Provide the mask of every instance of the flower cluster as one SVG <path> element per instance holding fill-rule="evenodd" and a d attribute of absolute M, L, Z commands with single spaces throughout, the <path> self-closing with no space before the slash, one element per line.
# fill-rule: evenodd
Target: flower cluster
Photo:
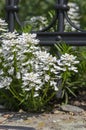
<path fill-rule="evenodd" d="M 8 31 L 6 30 L 7 24 L 5 21 L 5 20 L 0 19 L 0 32 L 4 31 Z"/>
<path fill-rule="evenodd" d="M 25 23 L 29 22 L 27 23 L 31 24 L 32 28 L 32 30 L 40 30 L 44 27 L 47 26 L 48 23 L 46 18 L 42 16 L 33 16 L 30 20 Z"/>
<path fill-rule="evenodd" d="M 72 22 L 78 27 L 80 27 L 79 18 L 80 20 L 79 9 L 79 8 L 77 4 L 72 2 L 69 2 L 68 5 L 70 8 L 69 12 L 68 10 L 68 15 Z M 65 30 L 76 31 L 76 30 L 73 26 L 72 28 L 66 20 L 65 23 Z"/>
<path fill-rule="evenodd" d="M 71 54 L 66 53 L 64 54 L 63 54 L 57 62 L 58 66 L 59 66 L 59 70 L 64 71 L 62 72 L 69 71 L 78 72 L 78 71 L 77 67 L 74 66 L 80 62 L 76 60 L 76 56 L 75 56 Z"/>
<path fill-rule="evenodd" d="M 2 36 L 2 41 L 0 49 L 0 70 L 1 68 L 0 75 L 0 88 L 3 88 L 10 89 L 10 86 L 13 85 L 15 79 L 21 81 L 21 87 L 23 91 L 27 91 L 30 92 L 33 88 L 34 90 L 34 97 L 39 96 L 39 90 L 43 89 L 46 85 L 46 87 L 50 87 L 55 91 L 59 90 L 58 89 L 57 86 L 56 79 L 60 77 L 57 76 L 56 63 L 56 57 L 54 57 L 44 49 L 40 49 L 42 48 L 38 46 L 39 41 L 40 40 L 36 39 L 36 34 L 33 34 L 23 33 L 20 35 L 16 32 L 10 33 L 9 31 L 8 33 L 4 33 L 0 36 Z"/>

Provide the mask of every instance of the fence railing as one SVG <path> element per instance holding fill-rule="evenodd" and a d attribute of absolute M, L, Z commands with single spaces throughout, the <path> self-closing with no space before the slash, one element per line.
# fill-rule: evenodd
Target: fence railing
<path fill-rule="evenodd" d="M 56 5 L 55 3 L 55 7 L 56 13 L 54 18 L 53 18 L 51 23 L 46 27 L 41 30 L 39 30 L 35 33 L 37 33 L 37 37 L 40 41 L 40 44 L 43 45 L 52 45 L 58 42 L 59 41 L 65 41 L 67 44 L 75 46 L 86 46 L 86 31 L 83 30 L 79 28 L 75 25 L 73 24 L 68 15 L 69 6 L 68 5 L 68 0 L 57 0 Z M 20 21 L 18 16 L 18 12 L 19 8 L 18 9 L 19 0 L 6 0 L 6 17 L 7 15 L 6 19 L 8 23 L 9 31 L 13 32 L 15 27 L 14 24 L 15 26 L 15 21 L 20 25 L 18 26 L 22 26 L 21 22 Z M 77 30 L 77 32 L 65 32 L 64 29 L 65 22 L 64 24 L 64 19 L 66 19 L 69 24 Z M 56 32 L 49 32 L 48 30 L 56 24 L 58 24 L 58 28 Z M 58 23 L 56 22 L 57 20 L 58 22 Z"/>

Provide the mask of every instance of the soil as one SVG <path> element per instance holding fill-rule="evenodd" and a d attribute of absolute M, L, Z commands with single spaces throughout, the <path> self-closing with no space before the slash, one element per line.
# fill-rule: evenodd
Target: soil
<path fill-rule="evenodd" d="M 84 109 L 86 112 L 86 89 L 85 87 L 82 91 L 82 89 L 77 93 L 77 97 L 76 98 L 72 98 L 69 103 L 73 105 L 77 106 Z"/>

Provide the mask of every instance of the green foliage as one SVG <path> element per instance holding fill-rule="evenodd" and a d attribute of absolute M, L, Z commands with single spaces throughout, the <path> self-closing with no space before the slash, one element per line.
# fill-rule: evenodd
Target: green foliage
<path fill-rule="evenodd" d="M 20 5 L 20 17 L 23 19 L 25 19 L 29 17 L 36 16 L 45 16 L 49 13 L 47 12 L 52 9 L 55 3 L 55 0 L 44 0 L 46 1 L 42 0 L 35 0 L 37 1 L 31 0 L 23 0 L 25 1 L 21 0 L 20 3 L 19 7 Z"/>
<path fill-rule="evenodd" d="M 79 6 L 80 20 L 80 24 L 83 29 L 86 29 L 86 0 L 69 0 L 76 3 L 77 3 L 78 7 Z"/>
<path fill-rule="evenodd" d="M 4 9 L 5 5 L 5 0 L 0 0 L 0 18 L 5 18 L 5 7 Z"/>
<path fill-rule="evenodd" d="M 79 82 L 79 87 L 83 88 L 84 86 L 86 89 L 86 47 L 85 46 L 83 47 L 77 47 L 76 50 L 76 55 L 77 55 L 80 62 L 79 67 L 79 72 L 78 79 L 77 79 Z"/>
<path fill-rule="evenodd" d="M 85 84 L 86 79 L 84 79 L 85 76 L 86 78 L 85 74 L 86 76 L 86 60 L 84 60 L 84 58 L 86 55 L 85 55 L 86 53 L 84 52 L 83 51 L 84 51 L 82 48 L 82 51 L 80 51 L 77 50 L 77 47 L 73 47 L 69 46 L 63 42 L 59 44 L 56 44 L 55 46 L 56 48 L 59 53 L 59 56 L 63 56 L 61 55 L 66 54 L 67 56 L 67 63 L 65 62 L 64 66 L 66 66 L 66 70 L 64 70 L 62 74 L 62 78 L 59 85 L 59 90 L 57 94 L 57 98 L 60 92 L 61 93 L 60 98 L 62 98 L 64 103 L 68 103 L 68 101 L 71 96 L 76 96 L 74 97 L 78 96 L 76 94 L 77 91 L 79 91 L 79 89 L 81 86 L 85 87 L 86 83 Z M 77 68 L 73 66 L 72 62 L 74 63 L 74 62 L 78 63 L 79 60 L 81 62 L 77 65 L 76 65 L 78 68 L 78 70 L 75 69 Z M 68 63 L 68 58 L 71 62 L 71 67 L 69 63 L 68 67 L 66 64 Z M 77 73 L 75 73 L 69 69 L 67 68 L 72 67 L 71 68 L 73 67 L 73 70 Z M 73 56 L 77 56 L 76 59 L 76 61 L 74 61 L 75 59 L 74 60 Z M 83 78 L 81 78 L 82 75 Z M 72 59 L 73 57 L 73 61 Z M 61 66 L 63 66 L 62 64 Z"/>
<path fill-rule="evenodd" d="M 55 46 L 56 48 L 60 54 L 70 53 L 69 54 L 72 52 L 72 47 L 68 45 L 64 42 L 60 42 L 62 43 L 57 44 L 59 43 L 55 44 Z"/>

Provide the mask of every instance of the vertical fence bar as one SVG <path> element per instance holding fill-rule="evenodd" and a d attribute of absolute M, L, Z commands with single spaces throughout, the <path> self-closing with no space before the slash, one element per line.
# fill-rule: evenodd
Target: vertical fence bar
<path fill-rule="evenodd" d="M 8 27 L 10 32 L 13 32 L 14 30 L 14 13 L 12 9 L 13 6 L 14 8 L 14 1 L 16 0 L 6 0 L 6 7 L 7 15 Z"/>
<path fill-rule="evenodd" d="M 14 30 L 14 12 L 11 10 L 10 9 L 9 16 L 9 31 L 13 32 Z M 10 0 L 10 6 L 13 7 L 14 5 L 14 0 Z"/>
<path fill-rule="evenodd" d="M 8 27 L 10 32 L 13 32 L 14 31 L 15 19 L 14 13 L 17 11 L 18 11 L 18 6 L 17 6 L 19 2 L 19 0 L 6 0 L 6 19 L 8 23 Z"/>
<path fill-rule="evenodd" d="M 63 3 L 64 5 L 64 0 L 58 0 L 58 3 L 57 4 L 59 5 L 58 14 L 58 32 L 64 32 L 64 10 L 61 10 L 63 9 L 59 7 L 62 7 Z"/>

